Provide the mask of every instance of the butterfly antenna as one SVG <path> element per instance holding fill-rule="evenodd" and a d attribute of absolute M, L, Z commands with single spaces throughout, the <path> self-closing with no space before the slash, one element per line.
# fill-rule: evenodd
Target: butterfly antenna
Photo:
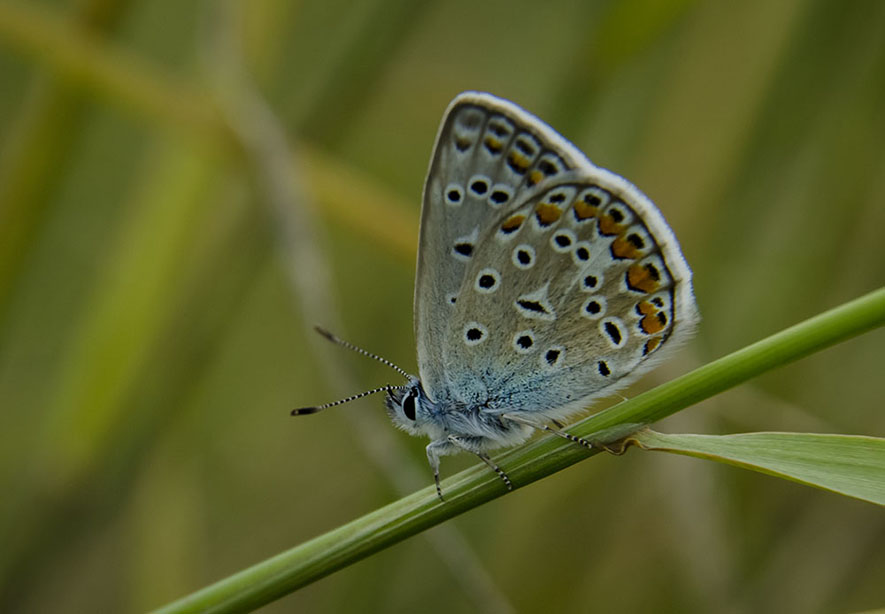
<path fill-rule="evenodd" d="M 336 406 L 356 400 L 366 396 L 380 392 L 390 392 L 404 387 L 402 386 L 385 385 L 378 388 L 353 395 L 343 399 L 317 406 L 313 406 L 294 409 L 290 412 L 292 416 L 313 414 L 328 408 Z"/>
<path fill-rule="evenodd" d="M 408 380 L 410 376 L 403 369 L 386 359 L 363 349 L 351 343 L 339 338 L 327 330 L 319 326 L 314 326 L 315 330 L 324 337 L 330 341 L 343 347 L 380 362 L 393 369 Z M 381 391 L 380 389 L 371 392 Z"/>

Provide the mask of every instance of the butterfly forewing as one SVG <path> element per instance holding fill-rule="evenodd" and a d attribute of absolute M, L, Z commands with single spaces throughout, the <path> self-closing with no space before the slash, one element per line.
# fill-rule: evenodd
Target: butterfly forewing
<path fill-rule="evenodd" d="M 580 166 L 592 166 L 581 153 L 545 125 L 513 104 L 487 94 L 468 92 L 457 97 L 450 106 L 443 120 L 437 139 L 424 191 L 415 296 L 415 326 L 419 367 L 425 389 L 432 399 L 439 400 L 448 393 L 442 354 L 442 348 L 466 270 L 475 264 L 481 238 L 495 221 L 537 192 L 539 186 Z"/>

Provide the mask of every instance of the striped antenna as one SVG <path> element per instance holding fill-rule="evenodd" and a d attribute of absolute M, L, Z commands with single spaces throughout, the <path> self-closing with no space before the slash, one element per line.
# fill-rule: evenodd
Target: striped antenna
<path fill-rule="evenodd" d="M 382 363 L 393 369 L 408 380 L 410 375 L 402 369 L 390 361 L 339 338 L 327 330 L 317 325 L 314 327 L 317 332 L 330 341 L 341 346 Z"/>
<path fill-rule="evenodd" d="M 343 404 L 373 394 L 384 391 L 388 392 L 395 390 L 404 388 L 404 386 L 398 386 L 387 385 L 367 391 L 336 401 L 317 406 L 313 406 L 294 409 L 290 412 L 292 416 L 313 414 L 328 408 Z"/>

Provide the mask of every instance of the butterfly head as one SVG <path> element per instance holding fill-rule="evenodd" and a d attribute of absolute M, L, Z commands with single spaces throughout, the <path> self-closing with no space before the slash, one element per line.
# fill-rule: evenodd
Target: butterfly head
<path fill-rule="evenodd" d="M 430 411 L 432 403 L 424 391 L 420 381 L 417 377 L 408 376 L 409 381 L 406 385 L 389 389 L 385 399 L 388 414 L 396 426 L 414 435 L 425 433 L 431 415 Z"/>

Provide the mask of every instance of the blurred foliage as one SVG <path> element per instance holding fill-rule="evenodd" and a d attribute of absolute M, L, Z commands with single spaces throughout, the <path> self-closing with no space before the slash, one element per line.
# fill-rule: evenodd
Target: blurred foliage
<path fill-rule="evenodd" d="M 420 441 L 392 432 L 376 398 L 311 419 L 289 419 L 287 409 L 391 381 L 386 368 L 318 344 L 309 328 L 317 319 L 414 372 L 411 295 L 420 190 L 436 128 L 446 103 L 460 90 L 483 89 L 513 100 L 550 121 L 598 163 L 630 178 L 657 203 L 673 226 L 693 269 L 703 322 L 695 342 L 636 386 L 641 389 L 885 283 L 885 4 L 874 0 L 840 3 L 818 0 L 723 2 L 412 2 L 405 0 L 218 3 L 1 0 L 0 5 L 0 481 L 0 606 L 5 611 L 144 611 L 358 516 L 429 478 Z M 264 611 L 587 611 L 847 612 L 878 607 L 885 601 L 885 518 L 875 506 L 711 463 L 633 453 L 586 463 L 476 510 L 428 536 L 410 540 L 266 607 Z M 787 367 L 665 421 L 667 430 L 706 432 L 773 430 L 882 434 L 884 335 L 880 330 Z M 279 169 L 288 169 L 297 188 L 287 193 Z M 474 462 L 465 457 L 446 464 L 447 472 Z"/>

